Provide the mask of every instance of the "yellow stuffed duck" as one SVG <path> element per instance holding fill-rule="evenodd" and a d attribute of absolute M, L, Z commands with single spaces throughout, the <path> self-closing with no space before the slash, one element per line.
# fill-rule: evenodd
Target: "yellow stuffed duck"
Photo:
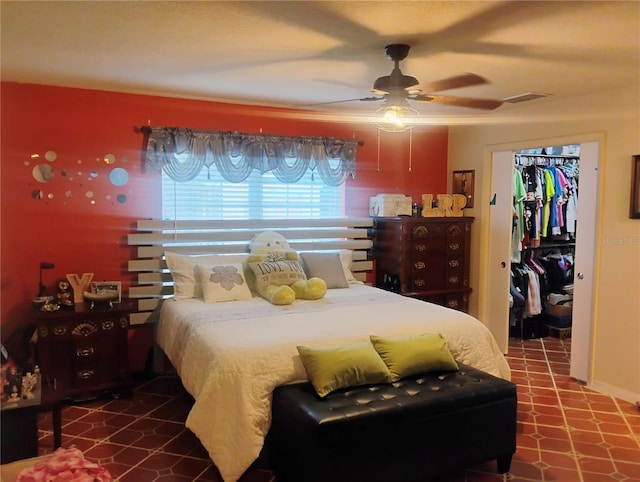
<path fill-rule="evenodd" d="M 285 237 L 278 233 L 271 231 L 266 231 L 255 236 L 249 245 L 250 253 L 248 260 L 248 266 L 254 278 L 254 284 L 258 293 L 264 298 L 275 305 L 291 305 L 295 299 L 306 299 L 313 300 L 322 298 L 326 294 L 327 286 L 325 281 L 317 277 L 307 278 L 301 265 L 296 251 L 291 249 Z"/>

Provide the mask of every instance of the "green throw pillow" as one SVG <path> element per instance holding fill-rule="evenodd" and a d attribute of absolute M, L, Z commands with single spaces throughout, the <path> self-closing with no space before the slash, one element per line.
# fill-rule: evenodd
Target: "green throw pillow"
<path fill-rule="evenodd" d="M 361 385 L 391 382 L 391 375 L 387 367 L 369 342 L 329 348 L 314 348 L 306 346 L 298 346 L 297 348 L 309 379 L 317 393 L 321 398 L 338 389 Z"/>
<path fill-rule="evenodd" d="M 385 338 L 372 335 L 370 339 L 375 349 L 388 367 L 394 381 L 415 374 L 436 371 L 458 371 L 458 366 L 449 349 L 443 336 L 438 333 L 426 333 L 421 335 L 396 338 Z"/>

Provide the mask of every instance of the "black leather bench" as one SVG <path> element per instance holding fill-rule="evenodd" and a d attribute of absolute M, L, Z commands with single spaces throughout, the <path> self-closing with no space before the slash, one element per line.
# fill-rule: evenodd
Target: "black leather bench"
<path fill-rule="evenodd" d="M 460 363 L 460 371 L 434 373 L 407 378 L 394 383 L 359 387 L 338 391 L 320 399 L 309 382 L 279 387 L 273 393 L 272 426 L 267 439 L 268 457 L 278 482 L 407 482 L 432 480 L 436 477 L 496 459 L 499 473 L 508 472 L 516 446 L 516 425 L 517 401 L 515 384 Z"/>

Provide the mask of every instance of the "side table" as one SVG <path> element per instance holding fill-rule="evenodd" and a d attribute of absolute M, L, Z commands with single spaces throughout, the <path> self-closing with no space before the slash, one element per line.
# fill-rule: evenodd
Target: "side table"
<path fill-rule="evenodd" d="M 43 386 L 40 404 L 12 407 L 8 405 L 3 406 L 1 410 L 1 431 L 0 462 L 4 464 L 17 460 L 38 456 L 38 413 L 48 411 L 52 412 L 54 446 L 55 450 L 62 445 L 61 413 L 64 394 L 60 391 Z"/>

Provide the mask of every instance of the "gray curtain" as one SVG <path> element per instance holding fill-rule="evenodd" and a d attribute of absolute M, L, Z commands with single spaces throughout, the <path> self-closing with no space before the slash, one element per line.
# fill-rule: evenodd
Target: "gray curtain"
<path fill-rule="evenodd" d="M 214 165 L 225 179 L 231 182 L 243 182 L 255 168 L 262 173 L 271 171 L 277 179 L 284 183 L 294 183 L 300 180 L 309 169 L 318 174 L 325 184 L 335 186 L 342 184 L 348 176 L 355 177 L 356 155 L 358 141 L 316 137 L 293 137 L 220 131 L 204 131 L 173 127 L 143 127 L 141 131 L 145 134 L 146 154 L 144 165 L 145 171 L 152 171 L 162 169 L 175 181 L 182 182 L 194 179 L 204 167 L 208 169 Z"/>

